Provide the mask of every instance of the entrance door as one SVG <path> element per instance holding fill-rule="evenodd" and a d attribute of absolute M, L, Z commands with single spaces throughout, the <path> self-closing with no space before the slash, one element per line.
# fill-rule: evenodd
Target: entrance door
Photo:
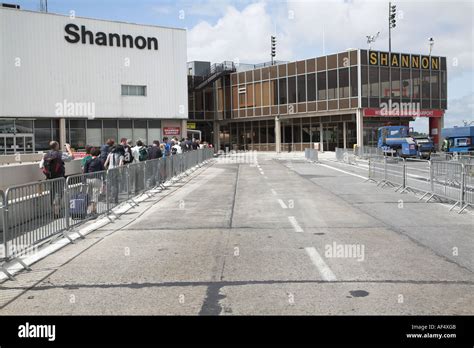
<path fill-rule="evenodd" d="M 330 151 L 334 151 L 338 144 L 339 140 L 339 136 L 337 126 L 323 126 L 324 136 L 323 134 L 324 146 L 324 150 Z"/>

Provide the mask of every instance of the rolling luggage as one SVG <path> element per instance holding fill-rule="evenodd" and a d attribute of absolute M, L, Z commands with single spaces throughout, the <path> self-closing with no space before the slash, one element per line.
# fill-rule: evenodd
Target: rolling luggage
<path fill-rule="evenodd" d="M 80 192 L 73 195 L 70 200 L 70 215 L 72 219 L 84 219 L 87 215 L 89 200 L 88 194 Z"/>

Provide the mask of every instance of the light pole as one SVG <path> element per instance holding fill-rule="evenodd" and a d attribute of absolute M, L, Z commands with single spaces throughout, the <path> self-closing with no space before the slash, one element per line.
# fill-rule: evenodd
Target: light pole
<path fill-rule="evenodd" d="M 429 57 L 431 61 L 431 57 L 432 49 L 434 44 L 434 40 L 431 36 L 428 40 L 429 42 Z"/>
<path fill-rule="evenodd" d="M 274 61 L 273 61 L 276 54 L 276 38 L 275 36 L 271 36 L 271 65 L 273 66 Z"/>
<path fill-rule="evenodd" d="M 390 101 L 391 103 L 392 93 L 392 86 L 391 67 L 391 60 L 392 62 L 391 53 L 391 29 L 395 28 L 396 26 L 396 5 L 391 5 L 391 2 L 389 2 L 389 15 L 388 19 L 389 25 L 389 65 L 388 63 L 389 71 L 389 93 Z"/>

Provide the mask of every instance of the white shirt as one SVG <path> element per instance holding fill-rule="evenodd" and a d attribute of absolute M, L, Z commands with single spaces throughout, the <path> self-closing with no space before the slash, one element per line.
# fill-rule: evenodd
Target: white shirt
<path fill-rule="evenodd" d="M 139 146 L 135 146 L 131 148 L 133 159 L 134 157 L 133 162 L 134 163 L 136 163 L 140 162 L 139 159 L 139 151 L 141 147 Z"/>
<path fill-rule="evenodd" d="M 182 149 L 180 145 L 179 144 L 175 144 L 172 148 L 175 148 L 176 149 L 176 153 L 178 154 L 182 154 Z"/>

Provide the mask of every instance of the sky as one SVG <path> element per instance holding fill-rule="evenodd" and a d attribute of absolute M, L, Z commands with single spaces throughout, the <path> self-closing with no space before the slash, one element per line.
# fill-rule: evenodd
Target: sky
<path fill-rule="evenodd" d="M 270 35 L 277 36 L 277 60 L 290 61 L 309 58 L 342 51 L 349 48 L 368 48 L 366 36 L 381 33 L 371 48 L 375 50 L 388 50 L 388 30 L 387 25 L 388 1 L 372 0 L 179 0 L 172 1 L 159 0 L 48 0 L 48 11 L 68 15 L 73 10 L 76 16 L 182 28 L 187 29 L 188 61 L 199 60 L 218 62 L 229 60 L 240 63 L 260 63 L 270 60 Z M 445 126 L 463 125 L 463 121 L 474 121 L 474 2 L 469 0 L 457 1 L 413 0 L 409 1 L 392 1 L 397 7 L 397 26 L 392 32 L 392 52 L 429 54 L 428 38 L 433 37 L 434 43 L 432 55 L 447 56 L 448 78 L 448 109 L 445 115 Z M 10 0 L 5 2 L 20 4 L 23 9 L 38 10 L 40 0 Z M 411 125 L 420 131 L 427 131 L 427 118 L 419 118 Z"/>

